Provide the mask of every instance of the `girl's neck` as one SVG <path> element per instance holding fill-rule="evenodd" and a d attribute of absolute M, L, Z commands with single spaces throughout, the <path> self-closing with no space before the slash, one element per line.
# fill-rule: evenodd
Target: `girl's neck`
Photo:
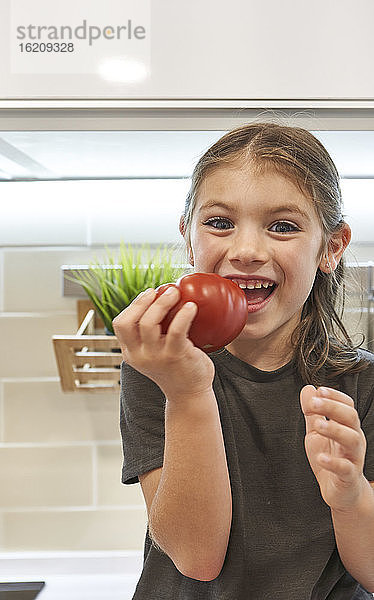
<path fill-rule="evenodd" d="M 241 360 L 262 371 L 274 371 L 286 365 L 293 358 L 294 352 L 289 340 L 276 343 L 271 346 L 267 339 L 255 340 L 251 343 L 246 340 L 242 342 L 237 340 L 226 346 L 226 349 L 232 354 Z"/>

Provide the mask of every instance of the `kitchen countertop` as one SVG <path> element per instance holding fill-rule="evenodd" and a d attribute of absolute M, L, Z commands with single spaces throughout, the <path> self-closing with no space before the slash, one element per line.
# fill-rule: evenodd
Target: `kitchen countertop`
<path fill-rule="evenodd" d="M 37 600 L 93 600 L 131 600 L 142 568 L 142 551 L 128 551 L 126 552 L 46 552 L 0 553 L 0 582 L 45 581 L 45 586 L 37 596 Z"/>

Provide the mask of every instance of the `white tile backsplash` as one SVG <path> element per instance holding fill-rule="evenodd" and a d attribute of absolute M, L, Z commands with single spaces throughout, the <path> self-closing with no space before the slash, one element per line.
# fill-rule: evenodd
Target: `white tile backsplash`
<path fill-rule="evenodd" d="M 4 282 L 5 284 L 4 277 L 4 253 L 2 249 L 0 247 L 0 311 L 6 310 L 4 308 Z"/>
<path fill-rule="evenodd" d="M 123 457 L 121 446 L 119 442 L 118 445 L 97 445 L 97 482 L 98 496 L 97 500 L 99 505 L 118 505 L 131 504 L 143 506 L 144 502 L 140 484 L 126 485 L 126 486 L 121 483 L 120 475 L 122 467 Z"/>
<path fill-rule="evenodd" d="M 4 512 L 4 543 L 7 550 L 16 552 L 23 551 L 53 550 L 58 551 L 78 551 L 99 550 L 103 551 L 142 550 L 144 542 L 147 521 L 145 507 L 123 508 L 116 507 L 99 510 L 94 509 L 90 510 L 60 510 Z"/>
<path fill-rule="evenodd" d="M 81 506 L 92 504 L 92 460 L 93 450 L 91 446 L 73 446 L 49 447 L 0 447 L 0 506 L 5 510 L 15 506 L 24 507 Z"/>
<path fill-rule="evenodd" d="M 346 257 L 347 263 L 351 261 L 355 263 L 356 261 L 363 262 L 374 261 L 374 240 L 373 243 L 363 244 L 356 244 L 351 242 L 346 251 Z"/>
<path fill-rule="evenodd" d="M 10 249 L 3 249 L 4 261 L 4 311 L 11 312 L 75 311 L 76 304 L 75 299 L 63 297 L 62 290 L 61 264 L 85 264 L 94 259 L 94 250 L 87 248 L 68 249 L 60 248 L 46 248 Z"/>
<path fill-rule="evenodd" d="M 105 392 L 97 394 L 86 392 L 63 393 L 56 377 L 56 381 L 34 380 L 26 382 L 18 380 L 3 382 L 4 396 L 3 400 L 4 408 L 4 441 L 8 443 L 23 443 L 48 444 L 69 443 L 89 441 L 95 442 L 108 441 L 119 443 L 120 438 L 118 418 L 119 406 L 119 392 Z"/>
<path fill-rule="evenodd" d="M 0 338 L 2 346 L 2 355 L 0 363 L 0 377 L 4 378 L 15 377 L 35 377 L 58 376 L 52 341 L 52 335 L 57 334 L 70 334 L 76 332 L 76 313 L 0 313 Z"/>

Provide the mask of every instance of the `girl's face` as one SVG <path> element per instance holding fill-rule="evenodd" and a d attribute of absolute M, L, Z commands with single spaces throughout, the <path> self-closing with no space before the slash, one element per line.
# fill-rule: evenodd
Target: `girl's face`
<path fill-rule="evenodd" d="M 235 354 L 243 358 L 251 355 L 251 350 L 267 352 L 279 358 L 284 350 L 289 350 L 289 338 L 300 319 L 302 308 L 310 293 L 320 261 L 319 257 L 322 243 L 322 230 L 312 202 L 305 197 L 293 183 L 279 174 L 270 171 L 256 176 L 248 167 L 236 168 L 219 168 L 204 180 L 201 186 L 191 222 L 191 250 L 193 255 L 195 272 L 214 272 L 224 277 L 241 280 L 241 287 L 274 282 L 276 286 L 246 292 L 248 303 L 248 316 L 246 325 L 241 333 L 227 348 Z M 263 301 L 270 289 L 275 289 L 267 299 Z"/>

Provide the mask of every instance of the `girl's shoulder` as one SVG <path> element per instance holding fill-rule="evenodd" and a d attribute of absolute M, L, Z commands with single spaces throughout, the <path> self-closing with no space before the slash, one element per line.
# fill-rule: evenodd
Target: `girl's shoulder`
<path fill-rule="evenodd" d="M 357 350 L 358 359 L 366 364 L 366 368 L 360 371 L 356 374 L 356 395 L 358 402 L 358 406 L 360 407 L 362 416 L 362 418 L 374 404 L 374 353 L 368 350 L 359 347 Z"/>
<path fill-rule="evenodd" d="M 366 349 L 362 348 L 357 348 L 358 358 L 366 362 L 367 364 L 367 368 L 370 370 L 374 369 L 374 353 Z"/>
<path fill-rule="evenodd" d="M 342 364 L 338 365 L 340 371 L 326 377 L 328 381 L 327 386 L 338 389 L 354 399 L 357 408 L 361 417 L 366 413 L 369 406 L 374 405 L 374 352 L 358 346 L 354 351 L 350 350 L 350 363 L 349 368 L 342 368 Z"/>

